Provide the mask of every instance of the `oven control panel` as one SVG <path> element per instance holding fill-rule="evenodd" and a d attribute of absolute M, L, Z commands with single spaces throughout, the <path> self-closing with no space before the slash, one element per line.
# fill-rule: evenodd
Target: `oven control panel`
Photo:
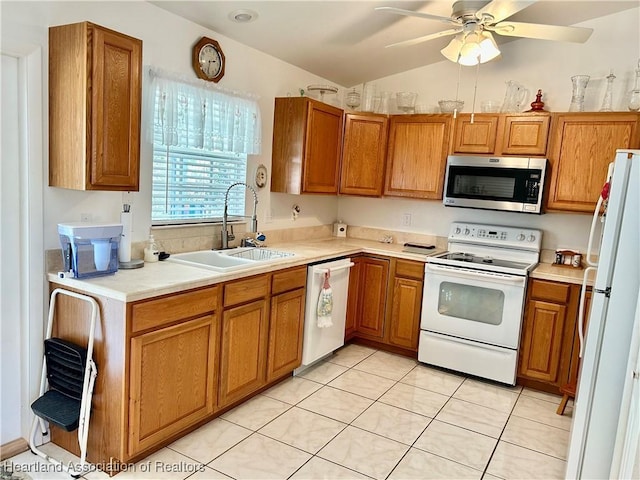
<path fill-rule="evenodd" d="M 454 222 L 451 226 L 449 237 L 449 242 L 455 242 L 474 243 L 482 245 L 491 245 L 539 251 L 541 247 L 542 231 L 535 229 L 516 227 L 489 225 L 458 222 Z"/>

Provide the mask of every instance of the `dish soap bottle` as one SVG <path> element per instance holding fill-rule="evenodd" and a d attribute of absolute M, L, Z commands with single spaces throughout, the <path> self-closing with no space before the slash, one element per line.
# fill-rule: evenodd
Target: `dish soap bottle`
<path fill-rule="evenodd" d="M 144 262 L 157 262 L 159 259 L 159 252 L 155 243 L 154 236 L 150 233 L 147 246 L 144 249 Z"/>

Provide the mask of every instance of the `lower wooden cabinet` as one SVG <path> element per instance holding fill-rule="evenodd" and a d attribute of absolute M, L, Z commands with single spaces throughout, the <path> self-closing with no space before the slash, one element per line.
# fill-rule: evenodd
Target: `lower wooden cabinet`
<path fill-rule="evenodd" d="M 349 290 L 349 298 L 347 308 L 346 339 L 358 338 L 378 347 L 391 349 L 403 353 L 417 352 L 423 287 L 424 263 L 410 260 L 393 259 L 363 255 L 352 259 L 355 264 L 350 273 Z"/>
<path fill-rule="evenodd" d="M 266 381 L 266 360 L 268 333 L 268 303 L 266 299 L 261 299 L 251 303 L 223 311 L 220 365 L 220 385 L 218 399 L 221 407 L 228 405 L 250 394 L 264 385 Z"/>
<path fill-rule="evenodd" d="M 184 433 L 213 418 L 224 409 L 247 398 L 270 383 L 289 374 L 301 364 L 306 282 L 306 265 L 245 278 L 225 283 L 127 303 L 102 296 L 92 295 L 100 304 L 101 320 L 96 330 L 94 353 L 98 371 L 92 404 L 87 459 L 116 474 L 122 464 L 142 458 L 179 437 Z M 81 345 L 87 342 L 87 326 L 90 310 L 87 303 L 71 297 L 63 296 L 57 304 L 55 335 Z M 52 426 L 52 441 L 79 456 L 77 432 L 67 432 Z M 52 284 L 52 288 L 69 286 Z"/>
<path fill-rule="evenodd" d="M 362 263 L 360 269 L 361 278 L 360 282 L 363 287 L 359 292 L 359 302 L 356 329 L 359 334 L 374 338 L 382 339 L 384 335 L 384 329 L 386 298 L 389 270 L 389 260 L 370 257 L 363 257 Z"/>
<path fill-rule="evenodd" d="M 301 364 L 302 356 L 305 298 L 305 288 L 299 288 L 292 291 L 273 296 L 271 300 L 267 372 L 267 381 L 274 380 L 292 371 Z"/>
<path fill-rule="evenodd" d="M 417 351 L 418 345 L 422 299 L 423 293 L 424 263 L 397 259 L 393 263 L 393 287 L 391 301 L 391 308 L 389 320 L 389 331 L 388 342 L 393 345 Z"/>
<path fill-rule="evenodd" d="M 523 324 L 518 371 L 518 382 L 557 393 L 559 388 L 577 376 L 578 336 L 577 322 L 580 297 L 580 285 L 536 279 L 531 279 L 528 287 L 525 314 Z"/>
<path fill-rule="evenodd" d="M 152 446 L 213 413 L 216 399 L 217 370 L 216 366 L 218 321 L 216 315 L 208 315 L 140 335 L 131 339 L 130 362 L 130 373 L 129 450 L 132 455 Z"/>

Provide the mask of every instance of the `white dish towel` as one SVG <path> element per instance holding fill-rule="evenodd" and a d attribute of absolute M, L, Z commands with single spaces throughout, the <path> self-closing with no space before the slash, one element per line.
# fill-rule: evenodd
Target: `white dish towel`
<path fill-rule="evenodd" d="M 330 273 L 328 270 L 324 274 L 324 282 L 320 292 L 317 307 L 317 324 L 318 328 L 328 328 L 334 325 L 331 317 L 333 306 L 333 299 L 331 287 L 329 283 Z"/>

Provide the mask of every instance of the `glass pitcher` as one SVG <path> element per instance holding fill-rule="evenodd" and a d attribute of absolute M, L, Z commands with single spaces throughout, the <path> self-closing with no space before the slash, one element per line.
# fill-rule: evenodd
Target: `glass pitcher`
<path fill-rule="evenodd" d="M 506 82 L 507 87 L 504 101 L 501 110 L 504 113 L 516 113 L 522 111 L 522 106 L 529 92 L 523 85 L 513 80 L 510 80 Z"/>

